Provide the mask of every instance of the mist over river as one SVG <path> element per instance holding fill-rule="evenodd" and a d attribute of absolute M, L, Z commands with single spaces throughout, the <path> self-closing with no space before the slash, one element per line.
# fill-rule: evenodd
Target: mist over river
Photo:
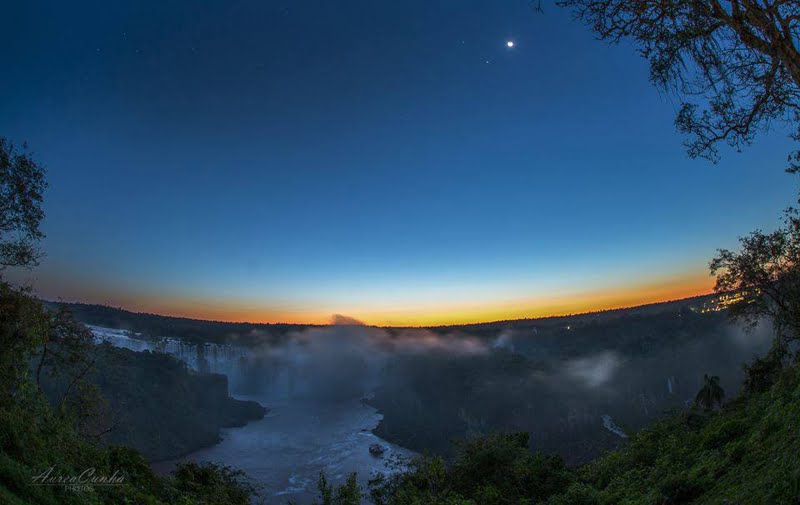
<path fill-rule="evenodd" d="M 127 332 L 95 326 L 91 328 L 98 337 L 114 345 L 138 351 L 157 349 L 175 355 L 196 370 L 226 374 L 229 378 L 231 395 L 239 399 L 255 400 L 270 410 L 266 417 L 242 427 L 222 430 L 223 440 L 215 446 L 200 450 L 178 460 L 154 463 L 157 472 L 168 473 L 178 461 L 212 462 L 231 466 L 244 471 L 258 489 L 262 500 L 269 504 L 283 504 L 291 499 L 302 505 L 310 503 L 316 495 L 316 486 L 319 473 L 322 469 L 333 483 L 342 483 L 350 473 L 357 472 L 363 488 L 373 473 L 396 471 L 396 461 L 413 456 L 412 452 L 389 443 L 371 433 L 383 417 L 374 408 L 362 402 L 360 398 L 369 391 L 337 387 L 336 395 L 317 386 L 314 374 L 305 374 L 302 366 L 281 356 L 258 355 L 251 350 L 229 345 L 206 344 L 198 353 L 198 347 L 175 340 L 164 340 L 158 344 L 136 338 Z M 378 443 L 387 450 L 381 457 L 370 455 L 369 446 Z"/>
<path fill-rule="evenodd" d="M 690 407 L 707 374 L 718 377 L 729 398 L 739 389 L 743 375 L 742 365 L 765 352 L 771 342 L 772 328 L 763 324 L 746 332 L 728 323 L 722 315 L 666 305 L 667 309 L 637 316 L 578 316 L 567 321 L 562 319 L 468 328 L 422 329 L 381 329 L 348 322 L 290 332 L 280 339 L 269 339 L 267 334 L 247 334 L 249 346 L 241 345 L 234 334 L 227 336 L 227 344 L 188 344 L 176 339 L 147 340 L 120 330 L 91 327 L 98 338 L 134 350 L 156 350 L 172 354 L 196 370 L 227 375 L 230 393 L 237 398 L 256 401 L 270 410 L 265 418 L 242 427 L 223 430 L 221 442 L 191 454 L 181 460 L 216 462 L 245 471 L 267 503 L 284 504 L 291 499 L 306 505 L 314 499 L 320 470 L 336 485 L 356 471 L 363 489 L 373 473 L 395 470 L 398 466 L 385 463 L 413 456 L 412 450 L 452 456 L 453 440 L 494 432 L 529 432 L 532 449 L 559 455 L 570 465 L 582 464 L 610 449 L 624 446 L 630 435 L 670 410 Z M 386 449 L 381 458 L 369 454 L 372 443 Z M 176 461 L 155 464 L 157 470 L 168 473 Z M 369 403 L 381 409 L 382 414 L 362 400 L 374 394 Z M 377 434 L 405 447 L 393 446 Z"/>

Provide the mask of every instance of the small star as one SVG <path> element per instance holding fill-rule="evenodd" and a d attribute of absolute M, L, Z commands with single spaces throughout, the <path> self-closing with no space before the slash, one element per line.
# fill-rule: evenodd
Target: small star
<path fill-rule="evenodd" d="M 515 42 L 510 40 L 506 42 L 506 46 L 510 49 L 514 48 L 515 46 Z"/>

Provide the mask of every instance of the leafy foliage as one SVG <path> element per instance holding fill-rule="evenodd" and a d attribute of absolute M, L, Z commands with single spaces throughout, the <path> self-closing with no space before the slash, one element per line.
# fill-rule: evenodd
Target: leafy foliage
<path fill-rule="evenodd" d="M 0 137 L 0 269 L 11 266 L 31 267 L 36 265 L 39 255 L 37 248 L 38 241 L 44 236 L 39 227 L 44 215 L 42 208 L 43 194 L 46 187 L 44 168 L 32 158 L 23 144 L 23 152 L 18 151 L 7 139 Z"/>
<path fill-rule="evenodd" d="M 315 501 L 315 505 L 360 505 L 362 501 L 362 496 L 360 487 L 357 482 L 357 475 L 353 473 L 349 475 L 345 483 L 337 488 L 330 484 L 325 474 L 321 471 L 318 481 L 319 501 Z"/>
<path fill-rule="evenodd" d="M 477 505 L 526 504 L 577 505 L 712 503 L 797 503 L 800 499 L 800 473 L 797 456 L 800 452 L 800 365 L 786 363 L 787 345 L 775 345 L 768 355 L 748 367 L 748 381 L 743 395 L 713 411 L 723 400 L 718 377 L 707 377 L 697 403 L 706 409 L 672 414 L 632 437 L 628 446 L 578 468 L 568 468 L 559 457 L 530 452 L 528 433 L 506 433 L 469 438 L 460 444 L 451 465 L 437 457 L 423 457 L 411 463 L 407 471 L 373 479 L 369 495 L 377 505 Z M 0 281 L 0 502 L 12 504 L 171 504 L 244 505 L 250 503 L 254 491 L 234 469 L 212 465 L 184 464 L 170 478 L 155 476 L 140 453 L 129 448 L 98 446 L 75 421 L 84 415 L 83 402 L 61 401 L 52 409 L 39 386 L 45 376 L 66 384 L 62 398 L 74 398 L 73 391 L 91 379 L 90 371 L 105 359 L 110 369 L 122 369 L 130 355 L 99 347 L 104 356 L 93 356 L 89 333 L 65 313 L 50 314 L 29 294 Z M 794 244 L 797 222 L 792 220 L 783 235 L 743 243 L 743 252 L 723 255 L 717 266 L 723 270 L 722 290 L 744 292 L 749 302 L 739 307 L 750 317 L 774 316 L 781 343 L 797 338 Z M 117 484 L 92 486 L 76 491 L 59 486 L 37 486 L 34 477 L 51 467 L 64 475 L 76 475 L 89 468 L 104 476 L 118 472 L 125 477 Z M 518 378 L 536 370 L 529 361 L 512 353 L 497 352 L 477 370 L 496 377 L 498 370 L 509 373 L 503 385 L 525 386 Z M 322 474 L 319 483 L 321 505 L 357 505 L 362 498 L 355 474 L 335 489 Z M 143 353 L 157 371 L 182 377 L 187 373 L 158 360 L 172 359 Z M 622 340 L 635 351 L 650 352 L 656 339 Z M 21 221 L 38 231 L 36 192 L 27 193 L 33 218 Z M 456 366 L 451 374 L 471 387 L 483 382 Z M 677 327 L 676 342 L 687 337 L 686 329 L 671 316 L 665 319 Z M 3 163 L 10 167 L 17 163 L 37 172 L 16 154 Z M 133 389 L 127 398 L 141 401 L 148 393 Z M 474 397 L 483 401 L 492 395 L 482 390 Z M 39 235 L 23 232 L 22 240 L 35 240 Z M 138 388 L 145 380 L 139 376 L 129 386 Z M 102 376 L 114 383 L 115 377 L 107 370 Z M 0 151 L 14 152 L 0 141 Z M 769 296 L 768 289 L 776 289 L 780 297 Z M 693 319 L 683 312 L 676 319 Z M 13 180 L 13 170 L 2 173 Z"/>
<path fill-rule="evenodd" d="M 704 377 L 704 385 L 697 394 L 695 398 L 695 405 L 707 410 L 711 410 L 716 406 L 721 406 L 725 395 L 724 391 L 720 385 L 720 380 L 718 376 L 709 376 L 707 373 Z"/>
<path fill-rule="evenodd" d="M 776 329 L 776 346 L 786 348 L 790 342 L 800 340 L 800 216 L 796 209 L 787 209 L 783 225 L 770 234 L 758 230 L 740 239 L 740 251 L 720 250 L 710 264 L 711 272 L 717 275 L 715 290 L 720 293 L 728 293 L 738 297 L 738 302 L 729 307 L 733 316 L 751 325 L 763 319 L 769 319 Z"/>
<path fill-rule="evenodd" d="M 413 462 L 408 472 L 388 478 L 382 477 L 372 481 L 371 497 L 377 505 L 388 505 L 425 503 L 438 504 L 477 503 L 486 505 L 509 503 L 538 503 L 564 489 L 572 480 L 572 473 L 558 457 L 533 453 L 528 449 L 528 433 L 497 434 L 466 440 L 459 445 L 458 455 L 452 465 L 446 466 L 441 458 L 422 458 Z"/>
<path fill-rule="evenodd" d="M 798 479 L 795 473 L 800 442 L 792 431 L 800 419 L 800 369 L 792 367 L 782 372 L 780 380 L 767 392 L 741 398 L 725 406 L 719 413 L 707 415 L 700 424 L 690 422 L 694 413 L 677 414 L 658 423 L 634 437 L 629 447 L 622 451 L 604 457 L 578 471 L 578 477 L 584 483 L 596 487 L 603 503 L 723 503 L 727 500 L 732 503 L 794 503 L 799 497 L 790 484 Z"/>
<path fill-rule="evenodd" d="M 477 438 L 463 443 L 454 462 L 448 467 L 440 457 L 424 457 L 412 462 L 406 472 L 389 476 L 379 476 L 371 482 L 370 496 L 376 505 L 479 505 L 511 504 L 590 505 L 765 503 L 800 503 L 800 472 L 797 467 L 800 441 L 795 428 L 800 425 L 800 367 L 794 365 L 781 369 L 773 386 L 765 391 L 748 393 L 723 406 L 719 411 L 688 411 L 673 413 L 633 436 L 626 448 L 608 453 L 581 467 L 568 468 L 556 457 L 530 453 L 527 447 L 527 434 L 503 434 Z"/>
<path fill-rule="evenodd" d="M 108 417 L 105 421 L 105 432 L 101 440 L 105 443 L 129 446 L 141 451 L 145 458 L 155 461 L 175 458 L 219 442 L 219 428 L 244 425 L 247 421 L 263 418 L 265 410 L 255 402 L 237 400 L 229 396 L 227 379 L 224 375 L 195 373 L 179 360 L 167 354 L 148 352 L 135 352 L 105 344 L 96 348 L 96 363 L 86 378 L 108 402 Z"/>
<path fill-rule="evenodd" d="M 176 504 L 249 505 L 253 491 L 236 472 L 223 467 L 190 465 L 178 467 L 175 477 L 165 478 L 155 476 L 141 454 L 129 448 L 98 446 L 94 438 L 87 436 L 85 418 L 97 405 L 88 377 L 96 359 L 92 334 L 66 312 L 49 312 L 26 291 L 12 287 L 0 277 L 0 503 L 18 505 Z M 4 139 L 0 138 L 0 266 L 32 266 L 37 262 L 36 243 L 42 236 L 38 227 L 43 215 L 41 204 L 45 184 L 43 170 L 29 155 L 19 153 Z M 121 475 L 121 480 L 108 484 L 82 485 L 75 489 L 59 485 L 41 485 L 35 478 L 47 472 L 72 479 L 89 471 L 98 476 Z M 45 378 L 62 385 L 55 408 L 50 406 L 40 386 Z"/>
<path fill-rule="evenodd" d="M 0 361 L 15 365 L 13 373 L 7 371 L 0 378 L 5 401 L 0 406 L 0 502 L 15 504 L 54 504 L 81 505 L 133 503 L 138 504 L 171 504 L 248 505 L 253 492 L 240 474 L 228 468 L 211 465 L 179 465 L 174 477 L 164 478 L 154 475 L 144 458 L 135 450 L 119 447 L 104 448 L 79 428 L 83 405 L 68 401 L 60 402 L 53 409 L 37 385 L 27 364 L 41 362 L 41 350 L 46 344 L 50 350 L 45 358 L 48 376 L 60 377 L 69 390 L 88 377 L 84 374 L 72 375 L 72 371 L 85 369 L 87 361 L 83 327 L 72 323 L 63 315 L 52 316 L 40 304 L 25 293 L 0 283 L 0 303 L 4 316 L 0 321 L 0 334 L 15 344 L 0 347 Z M 112 485 L 95 485 L 72 490 L 62 486 L 39 486 L 33 478 L 50 468 L 58 475 L 76 476 L 90 469 L 97 475 L 111 476 L 116 472 L 123 477 L 123 481 Z M 75 398 L 71 391 L 64 398 Z"/>
<path fill-rule="evenodd" d="M 765 356 L 754 359 L 750 364 L 745 366 L 745 379 L 743 387 L 744 391 L 750 393 L 764 392 L 775 384 L 785 363 L 788 352 L 784 346 L 778 345 L 774 345 Z"/>
<path fill-rule="evenodd" d="M 238 504 L 249 503 L 249 499 L 255 492 L 254 488 L 245 482 L 243 472 L 211 463 L 207 464 L 190 463 L 180 464 L 174 473 L 174 485 L 177 490 L 193 498 L 200 503 Z"/>
<path fill-rule="evenodd" d="M 561 0 L 559 4 L 572 9 L 601 39 L 614 42 L 631 39 L 650 63 L 650 80 L 660 88 L 675 91 L 683 103 L 676 119 L 678 130 L 691 136 L 686 144 L 690 156 L 718 160 L 717 144 L 724 142 L 736 148 L 750 143 L 758 131 L 783 121 L 794 128 L 793 138 L 800 139 L 800 88 L 800 52 L 795 45 L 799 35 L 800 4 L 791 0 L 760 1 L 754 0 L 641 1 L 637 0 Z M 798 171 L 800 152 L 790 155 L 790 171 Z"/>
<path fill-rule="evenodd" d="M 423 355 L 398 357 L 388 362 L 371 402 L 384 416 L 375 433 L 381 437 L 419 452 L 427 451 L 450 458 L 454 454 L 450 440 L 497 432 L 530 432 L 532 449 L 561 455 L 569 465 L 584 463 L 610 449 L 618 448 L 625 441 L 604 427 L 601 415 L 608 415 L 625 430 L 637 430 L 658 418 L 666 409 L 680 408 L 697 393 L 704 371 L 720 376 L 726 390 L 739 386 L 742 363 L 755 353 L 764 353 L 770 340 L 765 331 L 743 346 L 734 341 L 734 332 L 723 312 L 704 313 L 676 303 L 655 313 L 573 318 L 567 321 L 530 321 L 528 328 L 508 322 L 504 331 L 514 331 L 513 350 L 497 347 L 485 353 L 465 355 L 430 352 Z M 486 338 L 495 338 L 500 329 L 493 326 Z M 698 307 L 704 300 L 693 302 Z"/>
<path fill-rule="evenodd" d="M 20 389 L 24 387 L 28 376 L 28 363 L 40 345 L 44 344 L 47 334 L 48 320 L 36 302 L 25 292 L 13 289 L 9 284 L 0 280 L 0 409 L 15 402 L 21 393 Z"/>

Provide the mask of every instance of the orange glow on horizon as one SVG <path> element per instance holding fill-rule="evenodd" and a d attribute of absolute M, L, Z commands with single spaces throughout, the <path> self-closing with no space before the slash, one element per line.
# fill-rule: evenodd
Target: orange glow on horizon
<path fill-rule="evenodd" d="M 356 307 L 345 309 L 339 307 L 322 310 L 299 308 L 267 308 L 251 300 L 244 301 L 196 299 L 191 300 L 152 296 L 126 296 L 117 298 L 112 302 L 90 296 L 91 303 L 104 303 L 133 311 L 188 318 L 229 322 L 306 324 L 329 324 L 333 314 L 343 314 L 373 326 L 438 326 L 557 316 L 623 308 L 692 297 L 712 293 L 714 280 L 704 273 L 696 272 L 667 278 L 658 278 L 625 285 L 618 285 L 592 291 L 573 291 L 550 296 L 457 303 L 440 303 L 428 306 Z"/>

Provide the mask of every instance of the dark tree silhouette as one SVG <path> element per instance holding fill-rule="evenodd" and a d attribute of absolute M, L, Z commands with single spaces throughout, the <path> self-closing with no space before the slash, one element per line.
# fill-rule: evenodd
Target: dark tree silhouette
<path fill-rule="evenodd" d="M 776 123 L 788 123 L 795 141 L 800 139 L 800 54 L 796 45 L 800 36 L 800 2 L 784 0 L 691 0 L 563 0 L 556 3 L 572 9 L 580 20 L 591 26 L 600 39 L 615 42 L 630 38 L 650 63 L 650 80 L 662 89 L 675 93 L 682 102 L 676 121 L 678 130 L 689 135 L 686 145 L 690 156 L 718 160 L 717 144 L 725 142 L 737 149 L 751 142 L 757 132 Z M 789 172 L 800 171 L 800 150 L 790 154 Z"/>
<path fill-rule="evenodd" d="M 345 484 L 337 488 L 329 482 L 324 472 L 320 472 L 317 486 L 319 494 L 318 497 L 319 501 L 314 501 L 314 505 L 360 505 L 362 502 L 361 490 L 357 482 L 357 476 L 354 472 L 350 474 Z M 296 503 L 292 501 L 290 505 Z"/>
<path fill-rule="evenodd" d="M 718 255 L 710 263 L 711 274 L 717 275 L 715 291 L 734 297 L 729 309 L 732 316 L 752 325 L 765 318 L 771 319 L 775 328 L 777 348 L 786 349 L 791 341 L 800 340 L 800 215 L 796 209 L 787 209 L 783 225 L 769 234 L 758 230 L 740 239 L 740 250 L 736 252 L 724 249 L 718 251 Z"/>
<path fill-rule="evenodd" d="M 23 144 L 23 151 L 19 152 L 7 139 L 0 137 L 0 269 L 10 266 L 32 267 L 36 265 L 39 257 L 37 243 L 44 236 L 38 227 L 45 216 L 41 206 L 46 183 L 43 167 L 32 158 Z"/>
<path fill-rule="evenodd" d="M 716 406 L 721 406 L 725 395 L 723 388 L 719 384 L 720 380 L 718 376 L 710 376 L 707 374 L 704 375 L 704 385 L 697 394 L 695 400 L 695 405 L 704 409 L 705 410 L 711 410 Z"/>

